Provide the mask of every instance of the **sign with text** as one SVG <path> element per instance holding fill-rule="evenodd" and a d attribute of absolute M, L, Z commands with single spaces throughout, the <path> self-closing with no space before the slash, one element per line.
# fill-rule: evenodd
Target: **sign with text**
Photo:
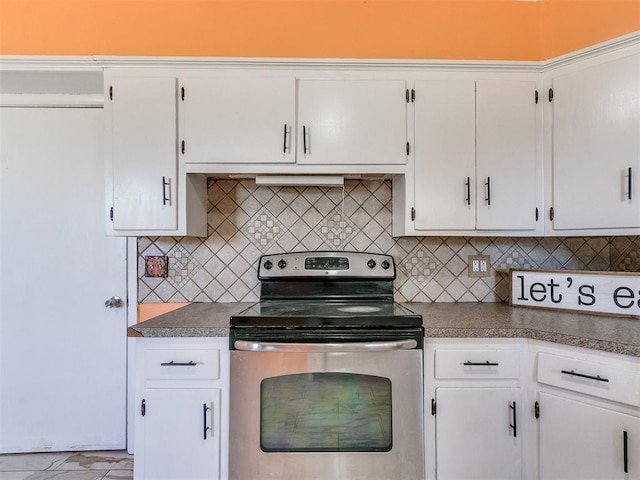
<path fill-rule="evenodd" d="M 511 277 L 511 305 L 577 311 L 588 313 L 611 314 L 640 318 L 640 273 L 606 272 L 597 272 L 550 270 L 520 270 L 512 269 L 510 273 Z"/>

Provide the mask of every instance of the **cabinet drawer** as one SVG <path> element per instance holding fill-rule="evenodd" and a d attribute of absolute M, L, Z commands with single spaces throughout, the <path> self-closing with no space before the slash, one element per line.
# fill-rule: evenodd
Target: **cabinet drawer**
<path fill-rule="evenodd" d="M 602 363 L 596 361 L 581 359 L 541 352 L 538 357 L 537 368 L 537 382 L 622 403 L 635 406 L 640 406 L 640 369 L 629 369 L 627 365 L 619 365 L 614 362 Z"/>
<path fill-rule="evenodd" d="M 435 353 L 435 378 L 441 379 L 520 379 L 520 351 L 516 349 L 466 349 L 462 350 L 438 349 Z"/>
<path fill-rule="evenodd" d="M 212 379 L 214 380 L 219 378 L 219 350 L 214 348 L 206 349 L 147 349 L 145 353 L 145 379 Z"/>

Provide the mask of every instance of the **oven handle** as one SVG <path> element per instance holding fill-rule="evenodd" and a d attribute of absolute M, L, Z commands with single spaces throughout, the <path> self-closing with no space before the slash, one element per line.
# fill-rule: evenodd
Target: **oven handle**
<path fill-rule="evenodd" d="M 415 349 L 418 345 L 416 340 L 412 339 L 404 340 L 373 342 L 341 343 L 296 343 L 274 342 L 267 342 L 240 340 L 234 341 L 234 346 L 237 350 L 255 352 L 289 352 L 312 353 L 343 352 L 374 352 L 398 350 L 408 350 Z"/>

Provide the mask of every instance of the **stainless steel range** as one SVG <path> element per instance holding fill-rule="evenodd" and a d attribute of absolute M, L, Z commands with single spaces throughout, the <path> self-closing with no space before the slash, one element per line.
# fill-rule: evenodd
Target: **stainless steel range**
<path fill-rule="evenodd" d="M 422 480 L 424 476 L 423 387 L 423 318 L 393 301 L 394 260 L 390 255 L 350 252 L 301 252 L 262 256 L 257 274 L 262 284 L 260 302 L 231 318 L 230 480 L 237 480 L 401 480 Z"/>

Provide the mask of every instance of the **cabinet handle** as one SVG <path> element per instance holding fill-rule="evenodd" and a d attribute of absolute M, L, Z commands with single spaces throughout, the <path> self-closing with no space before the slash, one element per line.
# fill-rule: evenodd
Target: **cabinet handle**
<path fill-rule="evenodd" d="M 141 416 L 145 416 L 146 414 L 146 400 L 144 399 L 142 399 L 141 404 Z"/>
<path fill-rule="evenodd" d="M 566 370 L 561 370 L 561 373 L 573 376 L 604 382 L 609 382 L 609 379 L 601 377 L 598 375 L 594 376 L 585 374 L 578 373 L 573 370 L 568 371 Z"/>
<path fill-rule="evenodd" d="M 306 131 L 306 127 L 307 126 L 303 125 L 303 154 L 306 155 L 307 153 L 307 148 L 306 135 L 307 137 Z"/>
<path fill-rule="evenodd" d="M 190 361 L 187 363 L 174 362 L 173 359 L 172 361 L 159 364 L 162 366 L 195 366 L 197 365 L 194 361 Z"/>
<path fill-rule="evenodd" d="M 488 206 L 492 205 L 491 204 L 491 190 L 490 177 L 487 177 L 487 181 L 485 183 L 486 189 L 486 193 L 485 202 L 486 200 Z"/>
<path fill-rule="evenodd" d="M 623 435 L 623 461 L 624 473 L 628 473 L 628 432 L 624 430 Z"/>
<path fill-rule="evenodd" d="M 499 366 L 499 362 L 488 362 L 490 361 L 482 362 L 475 362 L 467 361 L 462 365 L 467 366 Z"/>
<path fill-rule="evenodd" d="M 516 403 L 515 401 L 510 404 L 509 405 L 510 410 L 512 410 L 513 414 L 513 424 L 510 424 L 510 428 L 513 430 L 513 434 L 514 438 L 517 437 L 517 416 Z"/>
<path fill-rule="evenodd" d="M 170 196 L 167 196 L 167 187 L 169 187 L 169 192 L 170 190 L 170 181 L 171 180 L 164 176 L 162 178 L 162 183 L 163 201 L 163 205 L 167 205 L 168 202 L 170 204 L 171 199 Z"/>
<path fill-rule="evenodd" d="M 628 169 L 628 200 L 632 200 L 632 169 L 630 166 Z"/>
<path fill-rule="evenodd" d="M 204 440 L 207 440 L 207 431 L 211 429 L 211 427 L 207 426 L 207 411 L 210 410 L 210 409 L 205 402 L 203 405 L 203 434 Z"/>
<path fill-rule="evenodd" d="M 284 124 L 283 144 L 283 153 L 286 154 L 287 152 L 287 124 Z"/>
<path fill-rule="evenodd" d="M 465 189 L 466 193 L 465 201 L 467 205 L 471 205 L 470 196 L 470 177 L 466 177 L 465 185 Z"/>

